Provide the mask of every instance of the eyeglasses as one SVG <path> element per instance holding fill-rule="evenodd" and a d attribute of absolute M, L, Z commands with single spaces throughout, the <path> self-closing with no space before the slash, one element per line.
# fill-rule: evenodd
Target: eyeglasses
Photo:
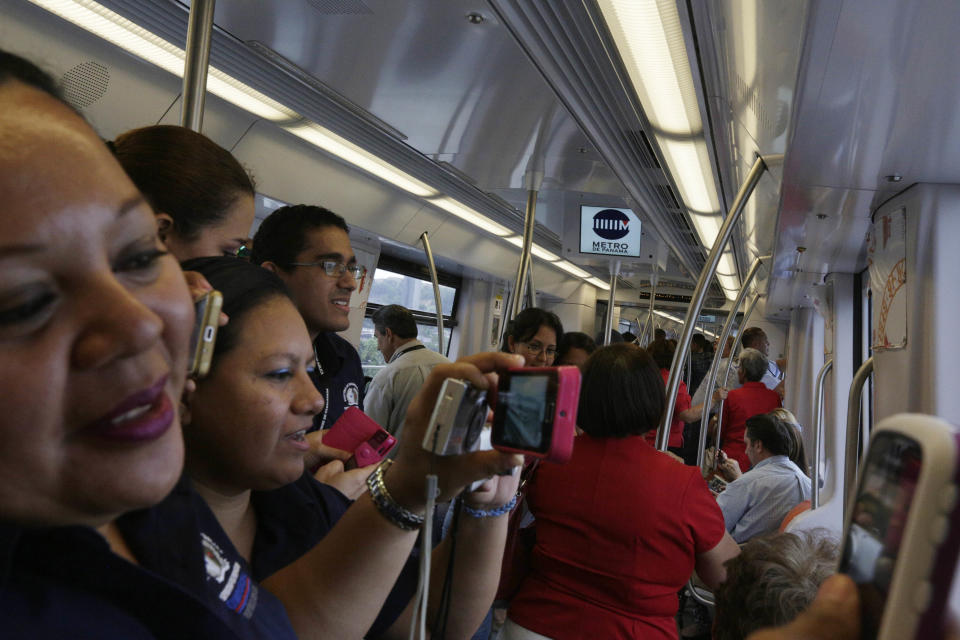
<path fill-rule="evenodd" d="M 331 260 L 323 260 L 314 262 L 297 262 L 289 263 L 289 266 L 302 266 L 307 267 L 320 266 L 329 277 L 339 277 L 347 272 L 356 280 L 362 279 L 365 275 L 367 270 L 365 266 L 358 264 L 348 265 L 342 262 Z"/>
<path fill-rule="evenodd" d="M 542 353 L 546 354 L 547 358 L 555 358 L 558 352 L 556 347 L 546 347 L 539 342 L 535 341 L 533 342 L 521 342 L 525 347 L 530 356 L 538 356 Z"/>

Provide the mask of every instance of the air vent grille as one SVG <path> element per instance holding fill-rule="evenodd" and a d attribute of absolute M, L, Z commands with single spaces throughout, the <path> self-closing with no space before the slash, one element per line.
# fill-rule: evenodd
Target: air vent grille
<path fill-rule="evenodd" d="M 60 82 L 65 98 L 69 104 L 79 111 L 85 109 L 95 103 L 105 95 L 109 84 L 110 76 L 109 69 L 102 64 L 94 61 L 86 61 L 75 66 L 66 72 L 62 77 Z"/>
<path fill-rule="evenodd" d="M 305 0 L 307 4 L 317 11 L 325 15 L 370 15 L 374 13 L 365 3 L 360 0 Z"/>

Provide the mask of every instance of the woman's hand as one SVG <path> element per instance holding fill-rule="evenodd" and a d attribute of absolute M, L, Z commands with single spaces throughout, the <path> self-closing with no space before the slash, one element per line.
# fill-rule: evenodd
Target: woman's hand
<path fill-rule="evenodd" d="M 339 460 L 334 460 L 320 467 L 314 475 L 315 479 L 323 483 L 334 487 L 351 500 L 357 500 L 367 489 L 366 481 L 368 477 L 376 468 L 378 463 L 350 470 L 345 470 L 343 462 Z"/>
<path fill-rule="evenodd" d="M 209 292 L 214 290 L 212 286 L 201 273 L 193 271 L 184 271 L 183 273 L 189 289 L 192 299 L 196 302 Z M 229 317 L 221 311 L 218 321 L 219 326 L 224 326 L 229 322 Z"/>
<path fill-rule="evenodd" d="M 510 502 L 516 494 L 519 486 L 520 472 L 520 467 L 515 467 L 509 475 L 491 477 L 486 479 L 480 487 L 474 491 L 463 494 L 463 502 L 469 507 L 480 510 L 496 509 Z"/>
<path fill-rule="evenodd" d="M 346 461 L 353 455 L 352 452 L 345 451 L 322 444 L 323 435 L 330 429 L 307 433 L 305 437 L 310 447 L 309 451 L 305 454 L 305 468 L 311 472 L 318 473 L 321 466 L 336 460 Z"/>
<path fill-rule="evenodd" d="M 491 450 L 474 452 L 455 456 L 437 456 L 423 449 L 422 441 L 442 384 L 446 378 L 461 379 L 480 389 L 489 389 L 494 381 L 493 372 L 523 365 L 523 356 L 504 353 L 481 353 L 461 359 L 454 363 L 436 365 L 409 406 L 404 425 L 404 437 L 399 441 L 396 462 L 385 476 L 385 482 L 391 495 L 400 504 L 412 510 L 422 510 L 425 505 L 425 475 L 432 473 L 438 475 L 439 501 L 448 500 L 473 481 L 490 477 L 522 464 L 523 456 Z"/>

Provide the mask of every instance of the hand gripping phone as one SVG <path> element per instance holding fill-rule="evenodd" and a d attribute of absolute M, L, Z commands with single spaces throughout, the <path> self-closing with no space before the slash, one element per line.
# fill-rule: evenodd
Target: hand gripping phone
<path fill-rule="evenodd" d="M 575 366 L 511 368 L 499 377 L 491 438 L 494 448 L 503 451 L 520 453 L 558 463 L 567 462 L 572 454 L 580 391 L 581 375 L 579 368 Z"/>
<path fill-rule="evenodd" d="M 190 350 L 191 358 L 188 369 L 188 376 L 197 379 L 205 377 L 209 371 L 218 327 L 223 298 L 221 292 L 213 290 L 208 292 L 195 303 L 195 323 L 190 344 Z"/>
<path fill-rule="evenodd" d="M 323 436 L 323 444 L 345 451 L 353 452 L 353 458 L 349 460 L 347 466 L 352 466 L 351 461 L 358 467 L 364 467 L 381 461 L 397 443 L 396 439 L 357 407 L 352 406 L 347 408 L 341 416 Z"/>
<path fill-rule="evenodd" d="M 916 414 L 898 414 L 882 421 L 874 428 L 854 501 L 846 524 L 839 571 L 848 574 L 858 585 L 861 603 L 861 637 L 865 639 L 894 640 L 942 637 L 946 603 L 960 548 L 960 510 L 957 498 L 960 485 L 960 431 L 938 418 Z"/>

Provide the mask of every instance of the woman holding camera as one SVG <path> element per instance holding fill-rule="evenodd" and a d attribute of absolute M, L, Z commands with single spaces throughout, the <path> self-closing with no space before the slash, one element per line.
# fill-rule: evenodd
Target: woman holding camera
<path fill-rule="evenodd" d="M 725 530 L 723 516 L 697 469 L 683 465 L 653 448 L 642 436 L 656 427 L 665 408 L 665 388 L 658 369 L 647 352 L 625 343 L 600 348 L 588 360 L 584 368 L 577 422 L 584 434 L 578 437 L 571 461 L 563 466 L 543 462 L 528 487 L 527 501 L 536 520 L 536 540 L 530 569 L 510 607 L 503 637 L 507 640 L 548 637 L 558 640 L 581 638 L 676 638 L 677 593 L 694 570 L 710 588 L 724 580 L 723 562 L 740 552 L 736 544 Z"/>

